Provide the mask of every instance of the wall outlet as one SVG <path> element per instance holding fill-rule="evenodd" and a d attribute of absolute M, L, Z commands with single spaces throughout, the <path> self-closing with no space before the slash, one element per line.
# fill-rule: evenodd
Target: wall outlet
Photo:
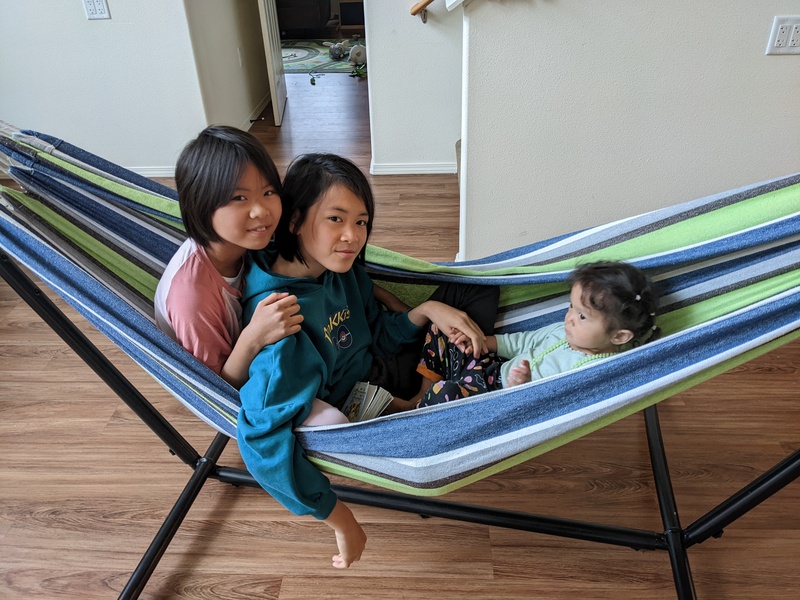
<path fill-rule="evenodd" d="M 788 46 L 791 48 L 795 48 L 800 46 L 800 24 L 795 24 L 792 28 L 789 39 Z"/>
<path fill-rule="evenodd" d="M 111 19 L 106 0 L 83 0 L 83 4 L 87 19 L 91 20 L 102 19 Z"/>
<path fill-rule="evenodd" d="M 773 22 L 771 31 L 766 51 L 766 55 L 789 54 L 796 54 L 800 55 L 800 16 L 775 16 Z"/>

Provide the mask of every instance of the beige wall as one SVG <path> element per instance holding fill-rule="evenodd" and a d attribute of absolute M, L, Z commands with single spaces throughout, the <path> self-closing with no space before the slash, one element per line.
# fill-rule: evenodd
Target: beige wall
<path fill-rule="evenodd" d="M 0 41 L 0 119 L 22 128 L 36 129 L 57 136 L 147 176 L 170 176 L 181 148 L 211 121 L 249 128 L 249 120 L 269 100 L 256 0 L 187 0 L 188 14 L 180 0 L 108 0 L 111 20 L 87 20 L 80 2 L 44 0 L 0 1 L 0 21 L 4 26 Z M 237 50 L 241 47 L 243 59 L 240 67 Z"/>
<path fill-rule="evenodd" d="M 111 20 L 88 21 L 79 2 L 55 2 L 51 0 L 0 1 L 0 22 L 15 26 L 5 27 L 0 38 L 0 118 L 13 124 L 54 134 L 146 176 L 170 176 L 180 149 L 208 123 L 224 123 L 245 128 L 269 101 L 256 0 L 108 0 Z M 456 163 L 454 145 L 461 132 L 461 11 L 449 13 L 441 5 L 425 25 L 409 14 L 410 4 L 368 1 L 365 7 L 368 24 L 369 87 L 373 133 L 374 171 L 392 173 L 454 172 Z"/>
<path fill-rule="evenodd" d="M 448 12 L 442 3 L 434 10 L 429 11 L 427 23 L 423 24 L 420 18 L 410 16 L 411 3 L 368 0 L 365 4 L 372 155 L 371 171 L 375 174 L 456 173 L 455 142 L 459 139 L 461 126 L 462 9 Z"/>
<path fill-rule="evenodd" d="M 18 127 L 35 129 L 61 137 L 119 164 L 133 168 L 148 176 L 169 175 L 181 147 L 205 122 L 183 5 L 178 1 L 144 0 L 109 0 L 110 20 L 87 21 L 81 2 L 57 2 L 49 0 L 28 0 L 21 2 L 2 1 L 0 47 L 0 118 Z"/>
<path fill-rule="evenodd" d="M 247 130 L 250 126 L 250 120 L 256 118 L 269 103 L 269 89 L 258 5 L 258 0 L 184 0 L 207 123 L 232 125 Z"/>
<path fill-rule="evenodd" d="M 548 2 L 516 0 L 475 0 L 465 5 L 467 62 L 460 258 L 473 258 L 665 206 L 790 173 L 800 171 L 800 56 L 764 56 L 773 15 L 800 14 L 800 3 L 795 0 L 744 0 L 633 2 L 629 0 L 555 0 Z"/>

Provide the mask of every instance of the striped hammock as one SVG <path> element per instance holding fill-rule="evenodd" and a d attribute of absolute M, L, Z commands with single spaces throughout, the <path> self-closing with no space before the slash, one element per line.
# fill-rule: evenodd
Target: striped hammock
<path fill-rule="evenodd" d="M 800 173 L 533 244 L 479 260 L 456 263 L 429 263 L 373 246 L 367 249 L 368 268 L 375 281 L 412 305 L 422 300 L 442 281 L 501 285 L 498 333 L 537 328 L 563 319 L 568 305 L 567 275 L 577 264 L 596 260 L 626 260 L 646 270 L 662 292 L 659 320 L 664 336 L 659 340 L 554 377 L 437 406 L 348 425 L 298 429 L 297 434 L 311 459 L 323 470 L 406 493 L 427 496 L 440 495 L 517 464 L 649 406 L 800 336 Z M 0 187 L 2 249 L 33 272 L 138 363 L 195 414 L 218 431 L 234 438 L 239 405 L 238 392 L 158 330 L 153 321 L 152 299 L 160 274 L 184 238 L 175 192 L 51 136 L 8 128 L 0 134 L 0 151 L 8 157 L 8 171 L 27 193 Z"/>

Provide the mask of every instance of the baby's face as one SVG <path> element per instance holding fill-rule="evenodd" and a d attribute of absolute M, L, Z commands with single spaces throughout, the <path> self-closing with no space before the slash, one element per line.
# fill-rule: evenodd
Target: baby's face
<path fill-rule="evenodd" d="M 570 295 L 570 307 L 565 318 L 565 325 L 566 339 L 572 349 L 591 355 L 602 353 L 617 352 L 618 348 L 612 342 L 612 333 L 609 333 L 605 316 L 599 311 L 582 303 L 582 287 L 579 283 L 572 287 Z"/>

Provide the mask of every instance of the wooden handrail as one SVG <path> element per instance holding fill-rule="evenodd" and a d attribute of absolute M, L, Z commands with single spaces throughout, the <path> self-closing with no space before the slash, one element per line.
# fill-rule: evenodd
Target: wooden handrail
<path fill-rule="evenodd" d="M 422 0 L 414 5 L 411 9 L 411 15 L 416 16 L 424 10 L 435 0 Z"/>

